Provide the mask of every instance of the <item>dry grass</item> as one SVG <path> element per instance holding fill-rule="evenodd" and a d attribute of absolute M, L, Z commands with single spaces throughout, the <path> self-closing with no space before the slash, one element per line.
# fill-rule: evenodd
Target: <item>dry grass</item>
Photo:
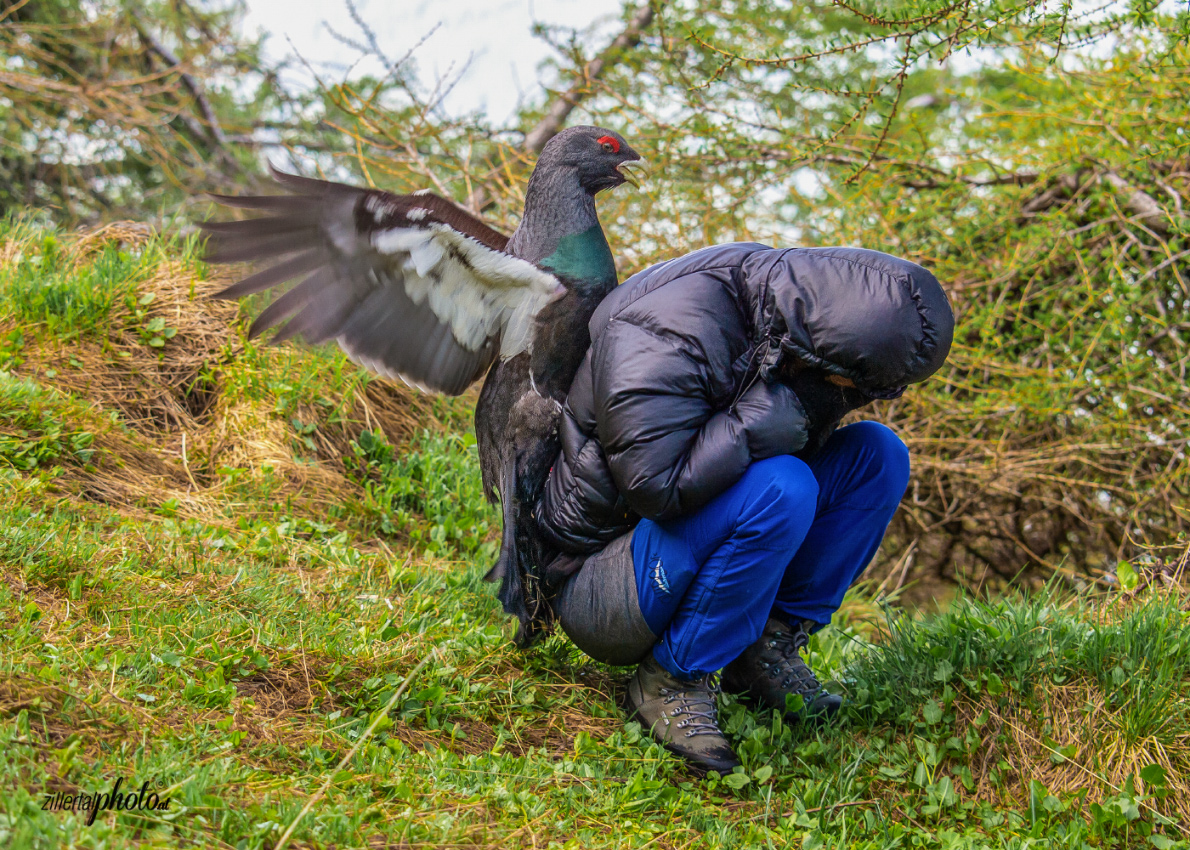
<path fill-rule="evenodd" d="M 359 497 L 359 486 L 345 475 L 344 459 L 352 456 L 350 444 L 362 428 L 383 432 L 394 446 L 403 444 L 423 428 L 442 427 L 430 399 L 401 386 L 360 376 L 348 384 L 346 397 L 335 400 L 338 416 L 314 432 L 316 464 L 296 457 L 292 428 L 268 401 L 228 390 L 226 374 L 245 353 L 246 340 L 236 304 L 209 298 L 236 277 L 233 270 L 205 278 L 186 262 L 166 259 L 137 290 L 155 296 L 138 318 L 125 306 L 114 308 L 105 337 L 81 336 L 66 340 L 47 333 L 29 336 L 14 373 L 92 403 L 97 414 L 115 411 L 118 428 L 85 423 L 95 434 L 96 457 L 91 465 L 68 466 L 58 484 L 71 497 L 107 504 L 143 519 L 166 502 L 176 503 L 176 515 L 218 522 L 226 497 L 220 468 L 243 468 L 255 473 L 268 466 L 283 482 L 281 494 L 297 508 L 317 515 L 323 506 Z M 118 222 L 68 240 L 63 254 L 74 265 L 88 263 L 101 248 L 113 244 L 140 250 L 154 237 L 143 225 Z M 148 346 L 138 328 L 156 317 L 177 332 L 162 349 Z M 0 245 L 0 265 L 28 250 L 17 238 Z M 320 411 L 300 404 L 294 414 L 304 421 L 318 421 Z M 20 327 L 16 316 L 0 317 L 0 337 Z M 275 358 L 280 375 L 282 353 L 268 349 L 259 356 Z"/>
<path fill-rule="evenodd" d="M 1100 682 L 1089 676 L 1058 684 L 1050 683 L 1027 701 L 1012 693 L 1007 699 L 983 693 L 978 699 L 962 698 L 956 705 L 958 735 L 973 729 L 980 739 L 980 755 L 973 765 L 977 798 L 1001 805 L 1027 807 L 1029 783 L 1035 779 L 1055 795 L 1085 794 L 1084 803 L 1098 802 L 1121 791 L 1130 780 L 1139 793 L 1149 792 L 1139 772 L 1149 765 L 1157 764 L 1165 770 L 1167 796 L 1145 803 L 1165 815 L 1190 824 L 1190 731 L 1186 727 L 1187 706 L 1177 690 L 1169 693 L 1168 710 L 1156 726 L 1148 723 L 1144 734 L 1138 736 L 1129 725 L 1130 700 L 1110 699 Z M 1119 620 L 1132 607 L 1151 604 L 1154 595 L 1172 598 L 1182 610 L 1190 612 L 1190 545 L 1163 557 L 1159 550 L 1137 569 L 1138 584 L 1131 592 L 1108 595 L 1087 611 L 1088 621 L 1104 628 Z M 989 778 L 998 763 L 1009 765 L 1009 773 L 993 783 Z"/>
<path fill-rule="evenodd" d="M 1136 778 L 1142 768 L 1155 763 L 1165 769 L 1170 796 L 1151 804 L 1163 814 L 1190 824 L 1190 732 L 1185 732 L 1180 718 L 1170 718 L 1170 739 L 1162 741 L 1151 735 L 1139 740 L 1131 740 L 1127 729 L 1122 727 L 1118 709 L 1110 705 L 1096 682 L 1080 681 L 1047 688 L 1044 694 L 1045 716 L 1015 701 L 1006 706 L 993 697 L 967 701 L 959 706 L 960 724 L 979 731 L 982 750 L 977 762 L 975 797 L 999 805 L 1027 809 L 1029 781 L 1037 780 L 1053 794 L 1066 795 L 1086 791 L 1085 803 L 1098 802 L 1120 792 L 1131 778 L 1138 792 L 1145 792 L 1144 781 Z M 994 784 L 988 776 L 1000 760 L 1011 766 L 1008 774 Z M 987 718 L 976 727 L 976 718 Z"/>

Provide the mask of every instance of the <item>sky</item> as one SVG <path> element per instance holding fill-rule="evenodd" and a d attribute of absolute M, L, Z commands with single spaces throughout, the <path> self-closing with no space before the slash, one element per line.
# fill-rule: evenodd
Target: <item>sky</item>
<path fill-rule="evenodd" d="M 439 25 L 414 54 L 423 80 L 429 84 L 446 74 L 453 76 L 471 59 L 466 72 L 442 103 L 451 112 L 483 108 L 495 123 L 500 123 L 515 111 L 519 97 L 531 98 L 541 93 L 538 65 L 552 53 L 550 46 L 530 33 L 534 21 L 582 29 L 593 27 L 609 35 L 616 30 L 621 0 L 387 0 L 357 0 L 356 7 L 376 35 L 381 47 L 391 59 L 400 58 Z M 359 34 L 344 0 L 315 3 L 298 0 L 248 0 L 247 26 L 269 35 L 268 48 L 274 58 L 296 52 L 320 70 L 326 63 L 344 69 L 356 60 L 358 53 L 334 39 L 325 27 L 326 21 L 340 34 L 358 38 Z M 327 76 L 332 80 L 342 77 L 342 70 Z"/>

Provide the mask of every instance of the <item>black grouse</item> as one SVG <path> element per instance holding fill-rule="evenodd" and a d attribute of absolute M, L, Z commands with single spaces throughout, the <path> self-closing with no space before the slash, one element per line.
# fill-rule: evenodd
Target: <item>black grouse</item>
<path fill-rule="evenodd" d="M 425 191 L 403 196 L 272 172 L 289 194 L 272 196 L 213 196 L 225 205 L 267 213 L 264 217 L 241 221 L 207 222 L 209 262 L 267 261 L 270 265 L 216 295 L 235 299 L 302 277 L 299 283 L 270 304 L 251 324 L 250 338 L 276 325 L 275 344 L 298 336 L 313 345 L 334 339 L 350 359 L 374 372 L 426 390 L 456 395 L 487 373 L 476 409 L 476 431 L 485 493 L 492 502 L 498 493 L 504 518 L 500 557 L 486 578 L 502 582 L 498 594 L 506 611 L 520 620 L 516 643 L 526 646 L 551 621 L 542 571 L 553 554 L 537 533 L 532 514 L 557 453 L 560 406 L 589 344 L 588 322 L 597 305 L 618 284 L 614 260 L 597 217 L 594 195 L 627 182 L 636 186 L 646 164 L 618 133 L 587 125 L 563 130 L 546 144 L 529 181 L 522 220 L 510 239 L 453 202 Z"/>

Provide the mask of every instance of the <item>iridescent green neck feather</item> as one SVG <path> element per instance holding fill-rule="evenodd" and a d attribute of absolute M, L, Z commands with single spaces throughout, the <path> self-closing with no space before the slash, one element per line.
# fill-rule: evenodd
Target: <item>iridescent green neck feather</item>
<path fill-rule="evenodd" d="M 593 284 L 616 284 L 616 270 L 613 256 L 601 227 L 597 223 L 585 230 L 562 237 L 552 253 L 540 261 L 541 265 L 569 278 Z"/>

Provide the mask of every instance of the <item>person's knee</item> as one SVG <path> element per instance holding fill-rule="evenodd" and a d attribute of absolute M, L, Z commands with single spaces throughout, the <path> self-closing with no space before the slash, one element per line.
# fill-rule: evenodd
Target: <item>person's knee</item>
<path fill-rule="evenodd" d="M 869 468 L 872 481 L 887 491 L 893 500 L 899 500 L 905 491 L 910 477 L 910 460 L 908 448 L 896 433 L 883 424 L 872 421 L 861 421 L 846 428 L 848 438 L 856 440 L 861 446 L 861 451 L 869 456 Z"/>
<path fill-rule="evenodd" d="M 756 494 L 752 501 L 756 510 L 780 516 L 795 517 L 806 515 L 812 518 L 816 509 L 819 485 L 808 465 L 799 459 L 788 455 L 782 455 L 754 462 L 745 473 L 742 483 Z"/>

